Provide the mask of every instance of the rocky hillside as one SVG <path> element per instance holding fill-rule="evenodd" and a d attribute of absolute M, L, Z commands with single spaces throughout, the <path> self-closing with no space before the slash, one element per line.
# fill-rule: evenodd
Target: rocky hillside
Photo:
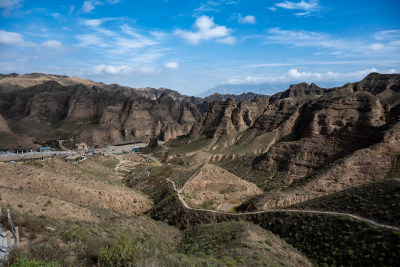
<path fill-rule="evenodd" d="M 18 136 L 32 137 L 35 142 L 43 143 L 54 139 L 71 138 L 94 145 L 97 144 L 102 145 L 130 139 L 156 137 L 166 140 L 189 132 L 193 124 L 199 120 L 201 116 L 200 110 L 202 104 L 196 105 L 190 102 L 178 102 L 167 94 L 163 94 L 156 100 L 151 100 L 147 98 L 127 95 L 117 91 L 113 92 L 93 86 L 89 87 L 83 84 L 65 86 L 55 81 L 47 81 L 47 82 L 22 89 L 0 91 L 0 114 L 2 114 L 1 127 L 2 140 L 8 140 L 4 145 L 13 146 L 18 145 Z"/>
<path fill-rule="evenodd" d="M 204 98 L 205 101 L 209 103 L 213 102 L 214 101 L 224 101 L 228 99 L 232 99 L 237 102 L 253 100 L 255 100 L 259 98 L 263 98 L 267 97 L 266 95 L 251 93 L 253 92 L 249 92 L 247 93 L 243 93 L 239 95 L 231 94 L 223 94 L 215 93 Z"/>
<path fill-rule="evenodd" d="M 102 145 L 130 139 L 156 137 L 163 140 L 167 140 L 182 135 L 188 134 L 194 123 L 199 121 L 210 101 L 232 98 L 239 100 L 258 98 L 262 96 L 250 93 L 238 96 L 232 95 L 213 95 L 206 99 L 187 96 L 166 88 L 133 88 L 116 84 L 108 84 L 62 75 L 55 75 L 36 73 L 21 75 L 14 74 L 0 74 L 0 147 L 13 148 L 18 147 L 31 146 L 35 143 L 48 143 L 61 138 L 73 138 L 78 141 Z"/>
<path fill-rule="evenodd" d="M 74 86 L 80 84 L 84 85 L 90 89 L 95 88 L 98 90 L 103 90 L 111 92 L 123 94 L 132 97 L 141 97 L 153 100 L 157 100 L 162 96 L 166 94 L 181 104 L 187 102 L 188 102 L 200 105 L 205 101 L 202 98 L 183 95 L 173 90 L 162 88 L 157 89 L 148 87 L 140 88 L 133 88 L 116 84 L 105 84 L 101 82 L 95 82 L 91 80 L 78 78 L 79 77 L 71 77 L 64 75 L 58 75 L 35 73 L 21 75 L 14 73 L 10 74 L 0 74 L 0 92 L 6 92 L 17 91 L 29 87 L 42 84 L 49 81 L 54 81 L 64 86 Z M 203 112 L 206 105 L 202 110 Z"/>
<path fill-rule="evenodd" d="M 399 167 L 397 163 L 400 152 L 399 142 L 400 112 L 400 75 L 372 73 L 360 82 L 347 84 L 342 87 L 328 89 L 320 88 L 314 84 L 309 85 L 305 83 L 290 86 L 288 90 L 277 94 L 268 99 L 258 99 L 254 101 L 244 101 L 239 103 L 229 100 L 211 103 L 199 122 L 194 125 L 186 142 L 186 147 L 197 147 L 184 156 L 180 153 L 170 154 L 169 159 L 200 165 L 205 163 L 212 162 L 219 164 L 230 171 L 264 189 L 265 193 L 247 204 L 249 209 L 267 209 L 280 207 L 328 194 L 373 181 L 391 178 Z M 179 151 L 185 151 L 181 146 Z"/>

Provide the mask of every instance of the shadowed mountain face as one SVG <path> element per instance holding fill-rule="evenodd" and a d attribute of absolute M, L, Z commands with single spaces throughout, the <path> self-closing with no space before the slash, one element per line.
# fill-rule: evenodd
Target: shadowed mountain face
<path fill-rule="evenodd" d="M 152 100 L 142 97 L 130 96 L 120 91 L 111 92 L 94 86 L 90 88 L 82 84 L 65 86 L 53 81 L 48 81 L 44 83 L 23 89 L 0 92 L 0 113 L 4 119 L 1 120 L 2 141 L 7 138 L 11 141 L 10 135 L 15 134 L 15 143 L 8 142 L 8 148 L 19 144 L 16 139 L 24 139 L 23 136 L 31 136 L 38 142 L 44 142 L 49 139 L 72 138 L 92 144 L 103 144 L 117 142 L 128 139 L 156 137 L 166 140 L 189 132 L 192 126 L 201 116 L 202 103 L 196 104 L 189 102 L 180 102 L 166 94 L 162 94 L 157 100 Z"/>
<path fill-rule="evenodd" d="M 248 208 L 266 209 L 283 206 L 345 189 L 352 186 L 391 177 L 395 169 L 399 168 L 400 142 L 400 74 L 383 75 L 373 72 L 360 82 L 347 84 L 342 87 L 327 89 L 320 88 L 314 84 L 309 85 L 305 83 L 290 86 L 289 90 L 276 94 L 269 99 L 260 99 L 237 103 L 231 100 L 211 103 L 199 122 L 194 125 L 190 133 L 188 142 L 205 142 L 200 140 L 208 140 L 207 144 L 197 156 L 190 159 L 199 159 L 199 164 L 210 162 L 221 164 L 239 176 L 255 183 L 269 193 L 255 199 Z"/>
<path fill-rule="evenodd" d="M 22 75 L 14 74 L 0 75 L 0 111 L 1 117 L 0 124 L 1 146 L 8 148 L 31 146 L 33 141 L 40 143 L 61 138 L 74 138 L 78 141 L 84 141 L 90 144 L 100 144 L 113 143 L 134 138 L 143 138 L 156 137 L 163 140 L 167 140 L 189 133 L 193 124 L 199 121 L 210 101 L 232 98 L 238 101 L 246 99 L 255 99 L 263 96 L 250 93 L 239 96 L 231 95 L 214 95 L 205 99 L 183 95 L 173 90 L 162 88 L 133 88 L 114 84 L 110 85 L 74 77 L 36 73 Z"/>

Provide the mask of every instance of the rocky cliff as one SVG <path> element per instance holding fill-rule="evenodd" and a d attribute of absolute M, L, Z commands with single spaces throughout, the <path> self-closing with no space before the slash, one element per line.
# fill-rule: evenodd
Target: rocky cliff
<path fill-rule="evenodd" d="M 199 164 L 216 161 L 243 178 L 256 183 L 266 190 L 266 194 L 257 198 L 252 208 L 265 209 L 276 208 L 345 189 L 352 186 L 390 177 L 395 171 L 400 153 L 397 141 L 399 137 L 397 133 L 400 110 L 400 75 L 372 73 L 360 82 L 347 84 L 342 87 L 328 89 L 320 88 L 314 84 L 309 85 L 305 83 L 290 86 L 288 90 L 263 100 L 236 102 L 232 100 L 212 102 L 202 117 L 201 121 L 193 126 L 189 142 L 209 139 L 209 145 L 195 156 L 190 155 L 192 160 L 200 158 Z"/>
<path fill-rule="evenodd" d="M 167 94 L 163 94 L 156 100 L 135 96 L 129 96 L 123 92 L 105 90 L 95 86 L 89 87 L 83 84 L 65 86 L 55 81 L 47 81 L 41 84 L 16 90 L 0 90 L 0 100 L 1 128 L 3 133 L 31 136 L 35 142 L 42 143 L 52 139 L 67 138 L 72 138 L 91 144 L 103 144 L 119 142 L 125 140 L 155 137 L 165 140 L 189 133 L 192 125 L 200 119 L 201 115 L 199 109 L 202 107 L 190 102 L 178 101 Z M 11 148 L 14 144 L 4 144 Z"/>

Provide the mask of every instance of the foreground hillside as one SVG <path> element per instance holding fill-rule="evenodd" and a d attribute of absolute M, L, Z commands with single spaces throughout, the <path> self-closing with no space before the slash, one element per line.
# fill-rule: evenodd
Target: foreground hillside
<path fill-rule="evenodd" d="M 126 266 L 130 265 L 149 266 L 191 266 L 206 265 L 231 266 L 246 264 L 272 266 L 280 265 L 293 266 L 312 266 L 311 262 L 294 248 L 268 231 L 252 223 L 240 222 L 219 223 L 200 226 L 184 231 L 152 219 L 144 214 L 152 208 L 159 187 L 164 179 L 155 182 L 154 180 L 161 179 L 165 169 L 170 170 L 173 166 L 160 166 L 153 162 L 147 162 L 133 152 L 129 154 L 104 156 L 90 156 L 85 161 L 75 164 L 56 158 L 41 162 L 18 164 L 1 163 L 0 167 L 3 174 L 0 178 L 0 205 L 11 209 L 14 224 L 20 228 L 21 238 L 21 246 L 11 252 L 7 265 L 13 263 L 17 266 L 29 266 L 40 263 L 55 266 Z M 141 181 L 134 186 L 142 192 L 132 188 L 132 184 L 127 182 L 139 177 Z M 0 222 L 6 228 L 10 227 L 6 219 L 2 216 Z"/>

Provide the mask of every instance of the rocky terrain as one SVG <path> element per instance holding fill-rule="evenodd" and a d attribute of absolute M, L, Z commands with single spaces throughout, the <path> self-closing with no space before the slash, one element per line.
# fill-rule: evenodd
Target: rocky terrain
<path fill-rule="evenodd" d="M 179 266 L 215 265 L 219 266 L 264 265 L 302 266 L 307 265 L 398 266 L 400 257 L 398 227 L 398 210 L 400 163 L 400 75 L 371 73 L 362 81 L 328 89 L 305 83 L 291 85 L 288 90 L 269 97 L 246 95 L 238 101 L 218 94 L 205 99 L 187 97 L 168 89 L 135 89 L 86 81 L 75 83 L 76 79 L 63 76 L 34 74 L 26 75 L 2 75 L 0 82 L 0 143 L 8 148 L 24 146 L 34 143 L 47 144 L 63 139 L 102 145 L 133 139 L 156 137 L 168 141 L 141 150 L 142 155 L 134 153 L 120 153 L 124 148 L 113 154 L 92 156 L 77 165 L 56 158 L 41 162 L 12 165 L 8 163 L 0 164 L 4 176 L 0 180 L 0 200 L 2 206 L 8 205 L 17 216 L 17 222 L 24 230 L 25 245 L 16 257 L 20 259 L 25 254 L 34 259 L 60 262 L 65 265 L 86 261 L 83 265 L 116 266 L 125 264 Z M 33 249 L 48 243 L 49 237 L 58 255 L 52 258 Z M 92 248 L 91 243 L 99 244 L 98 248 Z"/>
<path fill-rule="evenodd" d="M 249 93 L 240 96 L 230 95 L 214 95 L 204 99 L 182 95 L 175 91 L 164 88 L 132 88 L 115 84 L 108 85 L 103 83 L 68 76 L 33 73 L 22 75 L 14 74 L 0 75 L 0 134 L 2 138 L 1 146 L 8 148 L 31 146 L 35 143 L 49 143 L 60 137 L 67 139 L 73 138 L 80 142 L 86 142 L 92 145 L 114 143 L 126 140 L 156 137 L 162 140 L 167 140 L 189 133 L 194 123 L 199 121 L 209 102 L 222 99 L 233 98 L 238 100 L 255 99 L 263 96 Z"/>
<path fill-rule="evenodd" d="M 183 141 L 189 153 L 170 154 L 169 159 L 182 161 L 192 165 L 214 162 L 243 178 L 264 188 L 266 192 L 247 203 L 249 210 L 265 210 L 289 205 L 342 190 L 362 184 L 393 177 L 399 168 L 398 159 L 400 152 L 398 131 L 400 108 L 400 74 L 386 75 L 372 73 L 360 82 L 347 84 L 342 87 L 329 89 L 320 88 L 314 84 L 309 85 L 305 83 L 293 85 L 287 90 L 268 99 L 258 99 L 254 101 L 244 101 L 239 103 L 229 100 L 211 103 L 199 122 L 194 125 L 188 138 Z M 189 148 L 201 143 L 206 144 L 194 151 Z M 179 150 L 184 151 L 179 144 Z M 172 148 L 176 144 L 171 142 Z"/>
<path fill-rule="evenodd" d="M 91 145 L 100 144 L 114 143 L 126 140 L 156 137 L 166 140 L 189 132 L 192 126 L 201 116 L 198 107 L 194 104 L 187 102 L 180 104 L 167 95 L 163 95 L 157 100 L 151 100 L 140 97 L 131 97 L 121 93 L 111 92 L 93 87 L 89 88 L 82 84 L 65 86 L 53 81 L 49 81 L 44 83 L 16 91 L 6 92 L 0 91 L 0 113 L 2 117 L 1 125 L 2 135 L 7 135 L 17 140 L 19 135 L 27 136 L 26 140 L 32 139 L 38 143 L 46 143 L 52 140 L 73 138 L 80 142 L 86 142 Z M 13 148 L 18 146 L 18 141 L 2 143 L 5 148 Z"/>
<path fill-rule="evenodd" d="M 182 189 L 182 193 L 186 196 L 189 202 L 197 206 L 206 206 L 209 208 L 220 210 L 227 211 L 251 197 L 262 193 L 262 191 L 255 185 L 239 178 L 226 170 L 211 164 L 207 164 L 200 169 L 196 174 L 192 176 Z"/>

